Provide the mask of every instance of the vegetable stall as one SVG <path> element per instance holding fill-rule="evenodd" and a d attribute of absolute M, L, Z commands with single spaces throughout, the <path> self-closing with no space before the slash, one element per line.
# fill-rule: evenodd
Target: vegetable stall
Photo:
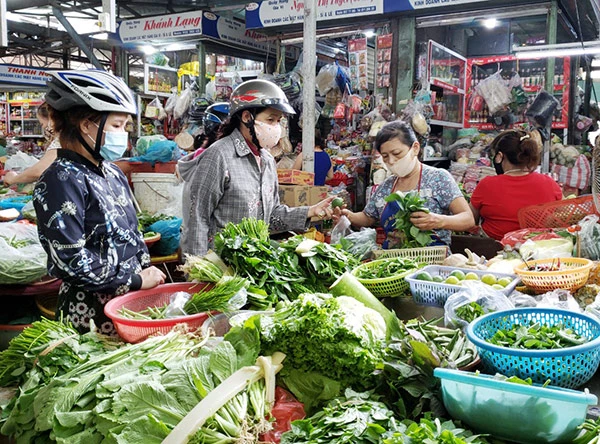
<path fill-rule="evenodd" d="M 141 290 L 111 300 L 106 311 L 115 323 L 128 322 L 139 336 L 106 337 L 93 330 L 81 336 L 67 323 L 42 319 L 23 331 L 0 354 L 0 386 L 14 395 L 3 400 L 0 433 L 19 443 L 383 443 L 596 442 L 600 436 L 600 421 L 586 418 L 587 407 L 597 405 L 597 397 L 583 391 L 600 364 L 600 305 L 589 295 L 600 282 L 599 262 L 582 258 L 540 258 L 556 246 L 543 239 L 486 260 L 467 252 L 440 257 L 423 246 L 391 251 L 366 262 L 340 244 L 331 245 L 296 235 L 281 241 L 271 239 L 265 222 L 248 219 L 227 225 L 215 238 L 215 249 L 203 257 L 187 257 L 181 268 L 189 282 Z M 440 318 L 409 317 L 388 308 L 395 301 L 416 301 L 439 310 Z M 526 407 L 533 435 L 527 435 L 514 416 L 516 402 Z M 534 376 L 518 370 L 522 362 L 535 363 L 540 353 L 552 369 L 541 366 Z M 500 429 L 492 419 L 500 414 L 506 421 Z M 587 278 L 572 285 L 572 277 L 583 272 Z M 555 288 L 541 292 L 538 281 Z M 535 273 L 530 287 L 524 273 Z M 515 365 L 501 366 L 510 356 Z M 497 389 L 502 394 L 482 395 Z M 125 301 L 144 300 L 142 305 Z"/>

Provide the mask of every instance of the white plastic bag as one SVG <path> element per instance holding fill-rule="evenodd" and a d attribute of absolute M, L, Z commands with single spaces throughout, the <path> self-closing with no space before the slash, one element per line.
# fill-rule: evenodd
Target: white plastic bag
<path fill-rule="evenodd" d="M 338 244 L 342 238 L 352 233 L 351 227 L 351 223 L 346 216 L 341 216 L 331 232 L 331 238 L 330 243 L 333 245 Z"/>
<path fill-rule="evenodd" d="M 174 110 L 173 111 L 173 115 L 175 119 L 179 119 L 185 115 L 189 108 L 193 98 L 192 95 L 192 91 L 191 87 L 187 87 L 178 98 L 175 104 Z"/>
<path fill-rule="evenodd" d="M 444 321 L 446 326 L 450 328 L 459 328 L 464 329 L 470 324 L 457 315 L 456 310 L 473 302 L 479 304 L 483 310 L 485 314 L 492 312 L 514 308 L 513 304 L 502 292 L 495 290 L 490 286 L 477 281 L 463 281 L 462 285 L 464 289 L 451 295 L 447 300 L 444 306 Z"/>
<path fill-rule="evenodd" d="M 598 224 L 599 219 L 597 215 L 591 215 L 585 216 L 578 224 L 581 228 L 579 233 L 580 243 L 580 256 L 587 259 L 596 260 L 600 260 L 600 224 Z"/>
<path fill-rule="evenodd" d="M 158 117 L 159 113 L 159 107 L 162 108 L 162 105 L 158 97 L 155 97 L 146 107 L 145 111 L 144 112 L 144 117 L 152 119 L 156 119 Z"/>
<path fill-rule="evenodd" d="M 167 114 L 168 115 L 172 115 L 178 98 L 177 89 L 173 88 L 171 94 L 167 100 L 164 109 Z"/>
<path fill-rule="evenodd" d="M 22 171 L 37 163 L 38 159 L 21 151 L 17 151 L 16 153 L 8 158 L 5 163 L 5 170 L 9 171 L 7 170 L 18 172 Z"/>
<path fill-rule="evenodd" d="M 43 276 L 47 274 L 47 256 L 38 238 L 37 228 L 33 225 L 29 225 L 12 223 L 2 223 L 0 226 L 0 250 L 2 253 L 0 256 L 0 285 L 9 284 L 28 284 L 37 281 Z"/>
<path fill-rule="evenodd" d="M 581 312 L 581 309 L 578 303 L 568 290 L 561 289 L 557 289 L 544 294 L 538 297 L 538 302 L 537 307 L 550 308 L 557 308 L 577 312 Z"/>
<path fill-rule="evenodd" d="M 319 72 L 316 77 L 316 85 L 320 95 L 324 96 L 332 89 L 337 87 L 336 78 L 338 71 L 338 66 L 335 64 L 327 64 L 321 68 Z"/>
<path fill-rule="evenodd" d="M 507 105 L 511 103 L 512 99 L 511 93 L 500 75 L 501 71 L 499 71 L 494 74 L 481 81 L 475 88 L 475 92 L 483 97 L 488 107 L 490 114 L 493 114 L 503 109 Z"/>

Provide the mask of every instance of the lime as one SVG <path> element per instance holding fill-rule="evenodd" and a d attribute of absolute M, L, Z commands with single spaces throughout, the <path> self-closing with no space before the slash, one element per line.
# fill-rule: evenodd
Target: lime
<path fill-rule="evenodd" d="M 465 274 L 465 280 L 479 280 L 479 276 L 475 273 L 473 272 L 469 272 Z"/>
<path fill-rule="evenodd" d="M 450 273 L 450 276 L 454 276 L 455 277 L 459 280 L 464 280 L 466 275 L 465 274 L 462 270 L 455 270 Z"/>
<path fill-rule="evenodd" d="M 430 273 L 426 271 L 421 271 L 414 277 L 418 280 L 427 281 L 433 281 L 433 279 Z"/>
<path fill-rule="evenodd" d="M 503 277 L 497 280 L 497 284 L 502 285 L 500 286 L 505 287 L 509 285 L 512 281 L 512 279 L 508 277 Z"/>
<path fill-rule="evenodd" d="M 457 285 L 461 284 L 460 283 L 460 281 L 458 277 L 451 275 L 444 281 L 446 284 Z"/>
<path fill-rule="evenodd" d="M 499 290 L 503 290 L 504 288 L 505 287 L 497 283 L 495 284 L 491 285 L 492 289 Z"/>
<path fill-rule="evenodd" d="M 433 282 L 435 282 L 439 283 L 444 282 L 444 278 L 442 276 L 438 275 L 434 276 L 433 277 Z"/>
<path fill-rule="evenodd" d="M 342 198 L 338 197 L 337 197 L 332 200 L 331 205 L 332 208 L 343 207 L 345 204 L 344 200 Z"/>
<path fill-rule="evenodd" d="M 497 283 L 497 280 L 495 276 L 491 274 L 485 274 L 481 277 L 481 281 L 486 284 L 491 285 L 493 285 Z"/>

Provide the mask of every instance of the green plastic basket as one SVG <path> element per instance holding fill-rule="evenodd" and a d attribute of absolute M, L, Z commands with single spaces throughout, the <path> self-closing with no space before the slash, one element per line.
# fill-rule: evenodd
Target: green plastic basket
<path fill-rule="evenodd" d="M 374 258 L 379 259 L 399 257 L 415 259 L 430 265 L 442 264 L 448 254 L 448 246 L 432 246 L 430 247 L 398 249 L 377 250 L 373 251 Z"/>
<path fill-rule="evenodd" d="M 417 269 L 411 269 L 396 275 L 384 278 L 372 279 L 363 279 L 357 277 L 358 281 L 362 284 L 376 297 L 389 297 L 410 296 L 410 289 L 409 284 L 405 281 L 405 277 L 414 272 Z M 352 273 L 355 277 L 362 271 L 369 269 L 373 269 L 381 266 L 387 262 L 393 261 L 397 258 L 386 258 L 364 263 L 355 268 Z"/>

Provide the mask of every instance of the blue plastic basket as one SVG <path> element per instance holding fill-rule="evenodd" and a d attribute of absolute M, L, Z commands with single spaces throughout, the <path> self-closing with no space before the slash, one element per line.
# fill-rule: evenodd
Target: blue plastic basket
<path fill-rule="evenodd" d="M 549 378 L 551 385 L 568 388 L 577 388 L 587 382 L 595 373 L 600 363 L 600 323 L 596 319 L 584 314 L 559 309 L 545 308 L 516 308 L 518 309 L 500 311 L 487 314 L 473 321 L 467 328 L 467 335 L 470 341 L 475 344 L 482 361 L 484 371 L 488 373 L 500 373 L 507 376 L 517 376 L 523 379 L 530 378 L 536 383 L 544 384 Z M 510 329 L 515 324 L 528 325 L 531 320 L 549 326 L 560 324 L 587 338 L 589 342 L 576 346 L 552 350 L 526 350 L 497 346 L 486 341 L 500 329 Z"/>
<path fill-rule="evenodd" d="M 591 394 L 558 387 L 520 384 L 496 379 L 492 376 L 436 367 L 433 374 L 441 380 L 441 390 L 444 405 L 452 418 L 463 422 L 478 432 L 489 434 L 495 437 L 522 443 L 563 443 L 572 442 L 579 432 L 578 426 L 585 421 L 588 405 L 596 405 L 597 397 Z"/>
<path fill-rule="evenodd" d="M 429 265 L 412 273 L 405 278 L 406 282 L 409 284 L 413 299 L 417 304 L 428 305 L 443 307 L 446 301 L 451 295 L 464 289 L 461 285 L 457 285 L 420 280 L 415 277 L 420 273 L 426 271 L 433 276 L 440 276 L 445 279 L 455 270 L 459 270 L 465 273 L 473 272 L 481 278 L 483 275 L 490 274 L 494 276 L 498 279 L 505 277 L 511 278 L 512 282 L 503 289 L 499 291 L 508 296 L 513 292 L 519 281 L 518 277 L 514 274 L 501 273 L 475 269 L 446 266 L 436 265 Z"/>

